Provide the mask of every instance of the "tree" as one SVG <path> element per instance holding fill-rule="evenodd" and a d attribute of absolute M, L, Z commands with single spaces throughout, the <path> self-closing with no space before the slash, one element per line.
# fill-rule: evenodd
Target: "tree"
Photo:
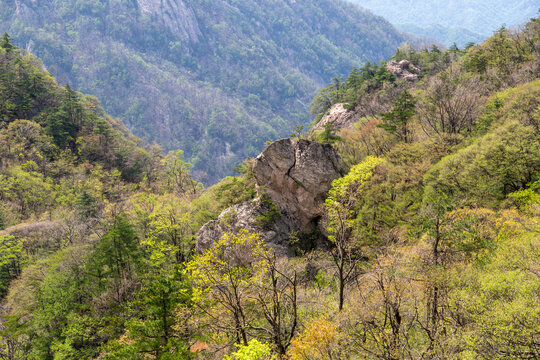
<path fill-rule="evenodd" d="M 271 349 L 268 344 L 262 343 L 255 339 L 249 341 L 248 346 L 240 345 L 236 345 L 238 349 L 237 351 L 232 353 L 232 356 L 225 356 L 223 360 L 272 360 L 276 358 L 271 356 Z"/>
<path fill-rule="evenodd" d="M 428 83 L 427 89 L 418 109 L 421 116 L 421 125 L 425 132 L 429 135 L 433 133 L 440 135 L 447 134 L 456 134 L 472 130 L 479 113 L 484 97 L 485 88 L 480 78 L 473 76 L 466 75 L 460 70 L 454 66 L 438 76 L 431 78 Z"/>
<path fill-rule="evenodd" d="M 352 231 L 354 226 L 355 214 L 354 210 L 356 199 L 359 195 L 363 184 L 372 176 L 372 171 L 384 161 L 379 158 L 369 156 L 361 163 L 352 167 L 349 173 L 343 177 L 332 182 L 332 186 L 325 201 L 326 219 L 326 229 L 329 234 L 328 238 L 331 242 L 333 246 L 331 250 L 332 258 L 337 271 L 338 287 L 338 311 L 343 309 L 345 293 L 345 287 L 348 281 L 354 276 L 357 264 L 362 258 L 362 253 L 360 249 L 361 241 L 352 237 Z"/>
<path fill-rule="evenodd" d="M 278 259 L 276 255 L 270 252 L 266 252 L 262 254 L 264 258 L 264 265 L 255 276 L 259 280 L 254 283 L 256 291 L 255 297 L 268 326 L 263 326 L 265 334 L 262 335 L 272 343 L 278 359 L 286 359 L 286 353 L 295 335 L 298 322 L 297 285 L 297 277 L 296 272 L 290 272 L 287 259 Z"/>
<path fill-rule="evenodd" d="M 309 321 L 306 325 L 301 334 L 294 339 L 290 352 L 291 360 L 335 360 L 342 359 L 342 355 L 348 350 L 343 345 L 344 336 L 337 327 L 336 323 L 325 319 L 320 318 Z"/>
<path fill-rule="evenodd" d="M 8 52 L 9 52 L 15 47 L 11 44 L 11 40 L 13 40 L 9 35 L 7 32 L 5 32 L 0 40 L 0 48 L 2 48 L 6 50 Z"/>
<path fill-rule="evenodd" d="M 68 144 L 74 148 L 77 134 L 82 125 L 83 108 L 79 101 L 77 93 L 67 84 L 65 87 L 60 105 L 55 112 L 48 116 L 46 122 L 46 128 L 48 132 L 53 138 L 55 144 L 63 150 Z"/>
<path fill-rule="evenodd" d="M 106 359 L 145 359 L 150 358 L 162 360 L 186 360 L 192 357 L 189 351 L 189 336 L 183 323 L 183 318 L 177 315 L 181 310 L 189 308 L 191 295 L 188 283 L 176 266 L 167 266 L 157 265 L 148 260 L 147 265 L 148 271 L 143 280 L 140 289 L 136 295 L 136 299 L 130 303 L 134 310 L 134 316 L 126 322 L 126 331 L 122 338 L 113 340 L 106 347 Z"/>
<path fill-rule="evenodd" d="M 396 135 L 400 141 L 409 142 L 413 139 L 411 139 L 409 120 L 415 115 L 416 102 L 413 96 L 407 91 L 405 91 L 394 100 L 393 107 L 391 111 L 382 114 L 382 119 L 383 123 L 378 126 L 389 132 Z"/>
<path fill-rule="evenodd" d="M 207 317 L 206 323 L 218 333 L 223 332 L 233 338 L 236 343 L 248 347 L 250 338 L 254 336 L 264 338 L 269 341 L 280 359 L 284 357 L 294 335 L 298 319 L 296 273 L 288 274 L 286 263 L 282 263 L 270 250 L 266 249 L 260 236 L 242 230 L 239 234 L 227 233 L 206 252 L 197 256 L 186 266 L 193 282 L 195 302 Z"/>
<path fill-rule="evenodd" d="M 251 311 L 247 311 L 247 306 L 250 301 L 254 280 L 253 273 L 265 263 L 261 253 L 266 251 L 263 246 L 262 240 L 258 235 L 243 231 L 237 234 L 227 233 L 206 252 L 197 256 L 187 264 L 186 269 L 189 273 L 194 285 L 194 301 L 208 318 L 208 324 L 219 331 L 233 336 L 235 342 L 239 344 L 248 345 L 250 325 L 255 314 Z"/>
<path fill-rule="evenodd" d="M 111 284 L 114 291 L 115 300 L 119 303 L 123 302 L 126 296 L 130 295 L 129 290 L 133 290 L 133 277 L 140 263 L 141 253 L 139 247 L 139 239 L 134 227 L 129 220 L 126 214 L 119 214 L 114 218 L 113 223 L 109 230 L 97 244 L 94 253 L 89 262 L 89 269 L 99 281 L 99 285 L 108 288 Z"/>
<path fill-rule="evenodd" d="M 183 150 L 170 151 L 161 162 L 165 169 L 167 181 L 167 186 L 169 190 L 174 192 L 179 195 L 190 193 L 195 194 L 197 190 L 197 182 L 191 179 L 189 171 L 192 165 L 183 159 Z"/>
<path fill-rule="evenodd" d="M 322 142 L 327 143 L 332 143 L 338 141 L 342 141 L 343 139 L 339 136 L 334 133 L 338 130 L 333 123 L 328 122 L 323 125 L 323 129 L 322 133 L 318 137 Z"/>
<path fill-rule="evenodd" d="M 181 199 L 173 195 L 167 195 L 160 198 L 151 211 L 147 216 L 148 220 L 145 238 L 141 240 L 141 244 L 149 253 L 151 259 L 156 262 L 174 262 L 179 265 L 184 262 L 194 248 L 193 243 L 195 232 L 194 226 L 191 222 L 189 203 L 185 199 Z"/>
<path fill-rule="evenodd" d="M 6 295 L 8 287 L 11 281 L 12 280 L 20 275 L 22 270 L 24 256 L 23 251 L 22 241 L 10 235 L 0 235 L 0 300 Z"/>

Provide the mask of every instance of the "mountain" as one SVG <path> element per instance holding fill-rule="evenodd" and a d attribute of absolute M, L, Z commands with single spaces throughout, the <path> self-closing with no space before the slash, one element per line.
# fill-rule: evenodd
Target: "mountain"
<path fill-rule="evenodd" d="M 536 0 L 521 0 L 510 2 L 499 0 L 476 0 L 472 1 L 460 0 L 453 1 L 403 0 L 392 1 L 388 0 L 349 0 L 354 3 L 379 15 L 384 17 L 401 29 L 420 35 L 427 35 L 449 46 L 454 42 L 462 46 L 479 35 L 482 39 L 488 38 L 492 33 L 503 25 L 507 27 L 523 24 L 538 13 L 540 6 Z M 459 34 L 459 27 L 469 31 Z M 446 28 L 445 32 L 441 34 L 441 28 Z"/>
<path fill-rule="evenodd" d="M 247 156 L 254 156 L 265 141 L 288 135 L 294 126 L 308 123 L 307 105 L 317 88 L 335 76 L 345 75 L 352 67 L 389 56 L 397 46 L 411 38 L 399 32 L 386 21 L 340 0 L 303 1 L 285 0 L 240 1 L 234 0 L 102 0 L 98 1 L 74 0 L 45 2 L 33 0 L 0 0 L 0 32 L 6 31 L 14 38 L 14 42 L 40 57 L 49 71 L 63 83 L 70 83 L 74 89 L 98 96 L 108 112 L 123 119 L 136 135 L 150 142 L 156 142 L 167 150 L 181 148 L 193 164 L 199 179 L 211 183 L 216 181 Z"/>
<path fill-rule="evenodd" d="M 452 46 L 455 42 L 456 46 L 463 47 L 470 43 L 478 43 L 486 39 L 487 36 L 474 32 L 462 27 L 446 27 L 439 24 L 432 24 L 423 26 L 419 26 L 410 22 L 409 24 L 395 24 L 396 27 L 402 30 L 417 36 L 424 36 L 438 41 L 448 47 Z"/>
<path fill-rule="evenodd" d="M 14 46 L 7 34 L 0 38 L 0 359 L 42 360 L 183 360 L 474 359 L 483 360 L 538 359 L 540 353 L 540 20 L 536 18 L 520 32 L 501 30 L 480 45 L 442 50 L 436 47 L 419 51 L 403 45 L 387 60 L 353 69 L 345 80 L 335 79 L 315 96 L 311 109 L 323 117 L 316 129 L 270 143 L 256 159 L 248 159 L 239 166 L 240 176 L 225 178 L 207 189 L 192 180 L 181 149 L 164 155 L 157 146 L 144 146 L 120 122 L 104 112 L 96 98 L 59 85 L 36 57 Z"/>

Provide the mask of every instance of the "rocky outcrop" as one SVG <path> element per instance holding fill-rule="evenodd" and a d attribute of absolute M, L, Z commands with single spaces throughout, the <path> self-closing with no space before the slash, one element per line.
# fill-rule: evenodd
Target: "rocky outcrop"
<path fill-rule="evenodd" d="M 324 126 L 329 123 L 333 125 L 335 129 L 351 128 L 355 122 L 359 120 L 359 114 L 355 111 L 346 109 L 344 103 L 339 103 L 333 105 L 321 119 L 312 129 L 317 131 L 324 130 Z"/>
<path fill-rule="evenodd" d="M 243 229 L 247 230 L 253 233 L 258 233 L 265 241 L 276 253 L 286 255 L 291 255 L 291 251 L 288 245 L 289 233 L 300 230 L 294 219 L 285 213 L 280 213 L 274 214 L 275 218 L 268 219 L 269 212 L 273 211 L 270 207 L 268 202 L 259 198 L 243 204 L 233 206 L 222 212 L 217 220 L 206 223 L 200 230 L 197 237 L 197 251 L 201 252 L 210 248 L 214 242 L 218 240 L 227 232 L 236 232 Z"/>
<path fill-rule="evenodd" d="M 271 144 L 256 158 L 252 170 L 256 181 L 259 198 L 247 203 L 234 206 L 223 211 L 218 220 L 207 223 L 200 230 L 197 237 L 197 251 L 203 251 L 208 248 L 226 232 L 244 229 L 261 234 L 270 247 L 282 254 L 290 254 L 289 239 L 291 232 L 307 231 L 316 227 L 323 213 L 324 200 L 333 180 L 338 178 L 342 175 L 344 164 L 331 145 L 303 140 L 282 139 Z"/>
<path fill-rule="evenodd" d="M 253 168 L 253 172 L 258 188 L 264 190 L 272 200 L 278 204 L 283 211 L 292 215 L 301 228 L 306 228 L 315 220 L 322 215 L 322 207 L 328 191 L 333 180 L 340 177 L 343 170 L 344 164 L 331 145 L 314 142 L 302 139 L 295 141 L 288 139 L 282 139 L 271 144 L 256 158 Z"/>
<path fill-rule="evenodd" d="M 197 43 L 202 36 L 202 33 L 200 29 L 193 9 L 187 5 L 181 0 L 137 0 L 137 3 L 141 12 L 156 15 L 169 28 L 172 33 L 196 43 Z"/>
<path fill-rule="evenodd" d="M 409 81 L 413 81 L 418 80 L 418 74 L 420 73 L 420 69 L 412 64 L 409 60 L 402 60 L 398 62 L 396 61 L 392 61 L 388 62 L 386 66 L 386 70 L 392 73 L 400 79 L 404 79 Z"/>
<path fill-rule="evenodd" d="M 38 23 L 38 17 L 33 7 L 37 4 L 37 0 L 26 0 L 28 1 L 15 0 L 15 15 L 20 19 L 26 22 L 34 23 Z"/>

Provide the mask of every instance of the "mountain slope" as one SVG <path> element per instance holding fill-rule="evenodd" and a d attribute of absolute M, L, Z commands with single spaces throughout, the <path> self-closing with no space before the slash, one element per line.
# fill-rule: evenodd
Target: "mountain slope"
<path fill-rule="evenodd" d="M 521 0 L 510 2 L 498 0 L 450 1 L 434 1 L 422 0 L 418 1 L 400 0 L 396 1 L 384 0 L 350 0 L 363 8 L 368 9 L 374 13 L 384 17 L 400 28 L 408 31 L 412 30 L 409 23 L 425 29 L 413 33 L 425 36 L 425 31 L 430 31 L 429 36 L 447 44 L 449 42 L 445 39 L 448 35 L 439 36 L 437 28 L 441 26 L 448 29 L 449 33 L 453 28 L 460 27 L 482 36 L 485 39 L 504 24 L 509 27 L 524 23 L 537 14 L 539 9 L 538 1 L 531 0 Z M 472 34 L 454 34 L 453 38 L 457 43 L 465 44 Z M 408 24 L 401 28 L 400 24 Z"/>
<path fill-rule="evenodd" d="M 136 135 L 158 143 L 167 149 L 182 147 L 203 181 L 213 182 L 226 173 L 246 156 L 255 155 L 264 141 L 286 135 L 293 126 L 307 122 L 306 105 L 318 86 L 366 61 L 378 60 L 390 55 L 399 44 L 409 39 L 395 30 L 389 23 L 340 0 L 298 2 L 289 0 L 248 2 L 231 0 L 177 0 L 164 2 L 157 0 L 106 0 L 96 1 L 78 0 L 43 2 L 31 0 L 0 0 L 0 31 L 8 31 L 19 45 L 41 57 L 50 72 L 62 82 L 70 82 L 74 88 L 98 96 L 108 112 L 123 119 Z"/>
<path fill-rule="evenodd" d="M 278 165 L 263 180 L 268 191 L 300 195 L 317 183 L 343 167 L 331 160 L 325 172 L 324 158 L 334 153 L 329 144 L 308 147 L 309 141 L 278 141 L 265 149 L 264 157 L 242 164 L 243 176 L 227 178 L 207 190 L 192 182 L 178 151 L 164 157 L 155 149 L 141 149 L 117 121 L 104 114 L 96 99 L 59 86 L 34 57 L 12 46 L 7 36 L 0 38 L 0 349 L 0 359 L 214 360 L 287 358 L 291 360 L 364 359 L 508 360 L 540 358 L 540 19 L 535 19 L 519 34 L 501 30 L 477 47 L 414 51 L 411 47 L 400 47 L 391 60 L 353 70 L 345 83 L 337 81 L 322 90 L 314 104 L 331 106 L 333 101 L 346 102 L 358 122 L 336 134 L 332 125 L 307 135 L 333 144 L 350 170 L 332 183 L 319 220 L 329 238 L 316 230 L 286 232 L 284 206 L 264 196 L 254 200 L 266 164 Z M 207 233 L 216 242 L 206 253 L 196 253 L 193 243 L 202 224 L 228 227 L 226 235 Z M 292 258 L 273 256 L 261 237 L 275 235 L 274 228 L 290 239 L 285 244 L 298 254 Z M 307 205 L 306 197 L 291 196 L 288 208 Z M 405 77 L 394 61 L 420 73 Z M 264 233 L 248 232 L 249 217 Z M 320 206 L 308 206 L 302 214 L 318 213 Z"/>

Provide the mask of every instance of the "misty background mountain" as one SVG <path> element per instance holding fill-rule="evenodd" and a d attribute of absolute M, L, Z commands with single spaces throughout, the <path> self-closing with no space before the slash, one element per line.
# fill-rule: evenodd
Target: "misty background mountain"
<path fill-rule="evenodd" d="M 519 0 L 513 1 L 491 0 L 460 0 L 444 1 L 422 0 L 350 0 L 350 1 L 387 19 L 398 28 L 416 35 L 427 36 L 449 46 L 455 42 L 461 47 L 469 42 L 478 42 L 486 39 L 502 26 L 510 27 L 525 23 L 531 18 L 536 16 L 540 8 L 540 3 L 536 0 Z"/>
<path fill-rule="evenodd" d="M 340 0 L 299 1 L 171 0 L 70 0 L 64 1 L 0 0 L 0 32 L 8 31 L 15 43 L 40 57 L 49 71 L 63 83 L 70 83 L 74 89 L 96 95 L 109 113 L 122 119 L 136 135 L 151 143 L 156 142 L 166 150 L 183 148 L 187 160 L 193 162 L 195 178 L 211 184 L 228 173 L 243 159 L 257 154 L 265 141 L 287 136 L 295 125 L 309 124 L 309 103 L 317 89 L 335 76 L 344 76 L 355 66 L 361 66 L 367 61 L 378 61 L 392 54 L 398 45 L 414 39 L 396 30 L 387 20 Z"/>

